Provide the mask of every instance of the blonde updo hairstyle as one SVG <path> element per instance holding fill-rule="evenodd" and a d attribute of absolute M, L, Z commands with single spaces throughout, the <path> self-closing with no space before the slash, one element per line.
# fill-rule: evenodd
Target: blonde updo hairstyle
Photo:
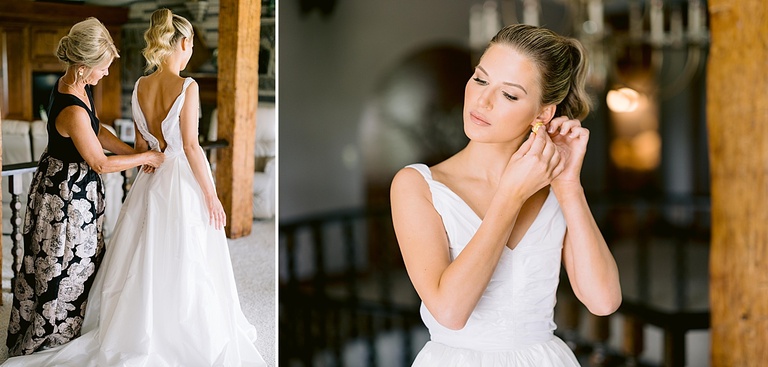
<path fill-rule="evenodd" d="M 143 50 L 143 55 L 147 62 L 146 71 L 150 71 L 159 67 L 164 59 L 173 53 L 176 44 L 184 38 L 192 38 L 194 34 L 193 28 L 190 22 L 186 19 L 178 15 L 174 14 L 168 9 L 158 9 L 152 13 L 150 20 L 150 26 L 144 34 L 144 38 L 146 42 L 146 46 Z"/>
<path fill-rule="evenodd" d="M 564 115 L 570 118 L 582 119 L 588 115 L 591 102 L 585 88 L 587 73 L 587 61 L 584 49 L 580 42 L 575 39 L 561 36 L 548 29 L 524 24 L 514 24 L 505 27 L 494 36 L 489 45 L 500 44 L 509 46 L 531 59 L 537 66 L 540 73 L 540 85 L 542 93 L 541 104 L 546 105 L 555 104 L 556 108 L 555 117 Z"/>
<path fill-rule="evenodd" d="M 87 79 L 95 67 L 119 57 L 118 51 L 115 46 L 111 36 L 103 24 L 96 18 L 91 17 L 72 26 L 68 34 L 60 39 L 55 53 L 58 59 L 64 63 L 69 67 L 74 66 L 82 66 L 86 69 L 83 74 L 75 73 L 75 83 L 82 79 Z"/>

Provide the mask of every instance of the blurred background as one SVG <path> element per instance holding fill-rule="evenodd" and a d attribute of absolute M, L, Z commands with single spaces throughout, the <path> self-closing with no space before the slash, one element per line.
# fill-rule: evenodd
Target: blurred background
<path fill-rule="evenodd" d="M 591 59 L 588 85 L 595 107 L 582 124 L 592 131 L 582 179 L 592 210 L 619 264 L 625 302 L 613 317 L 593 317 L 574 299 L 566 278 L 562 278 L 556 311 L 557 334 L 566 340 L 585 366 L 709 366 L 708 248 L 709 244 L 709 179 L 705 117 L 705 70 L 709 41 L 705 0 L 462 0 L 378 1 L 301 0 L 281 2 L 278 13 L 279 53 L 278 113 L 280 122 L 279 219 L 279 364 L 289 366 L 408 366 L 429 337 L 418 315 L 419 300 L 407 278 L 390 222 L 388 191 L 391 178 L 401 167 L 414 162 L 436 164 L 465 146 L 461 117 L 464 86 L 488 41 L 504 24 L 525 23 L 540 25 L 582 41 Z"/>

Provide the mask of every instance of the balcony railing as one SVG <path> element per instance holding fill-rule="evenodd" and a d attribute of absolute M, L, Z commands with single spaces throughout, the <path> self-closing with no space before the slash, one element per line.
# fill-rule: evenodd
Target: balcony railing
<path fill-rule="evenodd" d="M 429 336 L 418 314 L 419 300 L 406 274 L 394 234 L 388 209 L 361 209 L 339 211 L 280 221 L 279 230 L 280 291 L 279 299 L 280 359 L 289 365 L 316 366 L 408 366 Z M 685 337 L 688 330 L 709 329 L 709 316 L 706 292 L 710 218 L 708 197 L 667 198 L 655 200 L 608 197 L 590 197 L 593 212 L 619 264 L 624 295 L 623 305 L 615 315 L 623 320 L 618 345 L 609 345 L 611 334 L 610 317 L 592 317 L 571 292 L 565 272 L 561 280 L 555 316 L 559 326 L 556 333 L 571 346 L 579 357 L 594 366 L 627 365 L 646 366 L 654 364 L 639 359 L 645 348 L 644 329 L 651 326 L 663 329 L 664 355 L 658 357 L 664 365 L 685 365 L 686 348 Z M 589 329 L 589 336 L 580 334 Z"/>

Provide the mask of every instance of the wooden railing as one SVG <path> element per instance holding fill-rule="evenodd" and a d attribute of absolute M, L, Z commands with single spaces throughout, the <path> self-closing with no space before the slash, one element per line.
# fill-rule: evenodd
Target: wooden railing
<path fill-rule="evenodd" d="M 384 358 L 395 359 L 399 365 L 410 365 L 416 352 L 413 347 L 413 335 L 424 331 L 418 312 L 418 299 L 407 279 L 393 233 L 389 210 L 353 209 L 290 220 L 281 220 L 279 225 L 280 269 L 280 359 L 288 364 L 341 366 L 346 365 L 379 366 Z M 392 341 L 385 352 L 380 346 L 382 335 L 390 335 Z"/>

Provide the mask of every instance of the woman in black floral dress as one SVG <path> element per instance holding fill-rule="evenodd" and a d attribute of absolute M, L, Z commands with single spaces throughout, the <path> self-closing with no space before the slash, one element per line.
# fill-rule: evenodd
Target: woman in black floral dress
<path fill-rule="evenodd" d="M 40 158 L 38 168 L 31 183 L 23 231 L 24 251 L 20 272 L 15 274 L 14 295 L 6 343 L 9 349 L 9 356 L 24 355 L 66 343 L 80 334 L 88 293 L 104 251 L 102 225 L 105 206 L 104 188 L 99 174 L 120 171 L 142 165 L 149 171 L 163 163 L 164 155 L 153 150 L 138 154 L 106 129 L 101 129 L 93 101 L 92 88 L 102 77 L 107 75 L 109 66 L 118 54 L 111 37 L 101 22 L 92 17 L 73 26 L 68 34 L 60 40 L 56 54 L 68 67 L 52 92 L 48 113 L 48 147 Z M 102 149 L 111 151 L 119 155 L 106 156 Z"/>

